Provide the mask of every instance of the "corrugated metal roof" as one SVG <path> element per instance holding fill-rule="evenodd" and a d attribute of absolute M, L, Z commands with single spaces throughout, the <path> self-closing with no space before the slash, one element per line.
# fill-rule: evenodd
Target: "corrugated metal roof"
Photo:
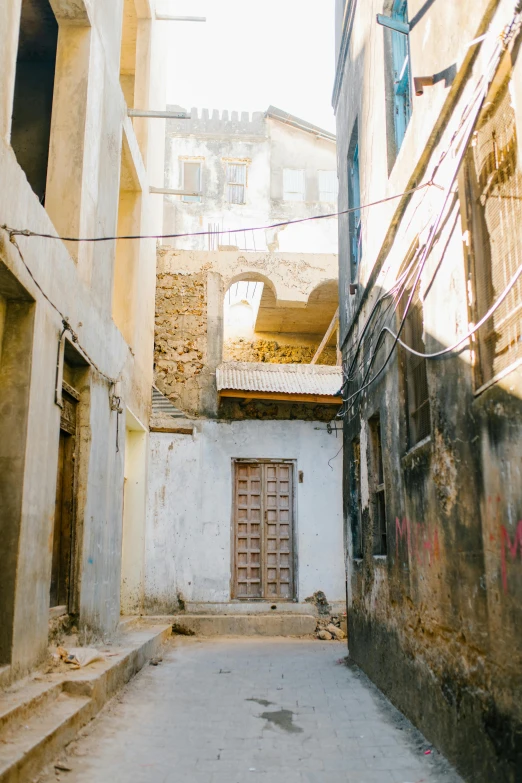
<path fill-rule="evenodd" d="M 167 397 L 160 392 L 156 387 L 152 387 L 152 414 L 158 416 L 169 416 L 175 418 L 183 418 L 184 416 L 183 412 L 174 406 Z"/>
<path fill-rule="evenodd" d="M 268 392 L 305 395 L 328 396 L 337 397 L 342 383 L 342 367 L 319 365 L 249 363 L 245 362 L 228 362 L 218 366 L 216 374 L 218 391 L 225 390 L 234 390 Z"/>

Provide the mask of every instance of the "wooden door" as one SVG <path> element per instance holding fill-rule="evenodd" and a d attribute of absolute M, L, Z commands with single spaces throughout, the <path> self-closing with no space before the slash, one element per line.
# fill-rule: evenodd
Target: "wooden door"
<path fill-rule="evenodd" d="M 234 597 L 241 599 L 292 600 L 294 596 L 293 541 L 293 465 L 289 463 L 255 462 L 237 462 L 235 466 L 234 519 Z"/>
<path fill-rule="evenodd" d="M 56 491 L 51 582 L 50 591 L 50 607 L 64 606 L 69 609 L 72 581 L 72 557 L 74 544 L 75 480 L 76 416 L 77 401 L 71 396 L 64 393 L 62 414 L 61 419 Z"/>

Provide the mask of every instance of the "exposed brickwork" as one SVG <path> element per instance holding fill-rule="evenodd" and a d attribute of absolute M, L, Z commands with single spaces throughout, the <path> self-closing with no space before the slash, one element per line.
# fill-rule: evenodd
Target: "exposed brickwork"
<path fill-rule="evenodd" d="M 315 346 L 297 345 L 291 345 L 273 340 L 236 338 L 227 340 L 224 346 L 224 361 L 264 362 L 282 364 L 309 364 L 314 356 L 319 343 Z M 336 362 L 336 349 L 328 346 L 323 352 L 320 358 L 320 363 L 334 366 Z"/>
<path fill-rule="evenodd" d="M 188 275 L 159 273 L 157 277 L 155 339 L 155 383 L 162 392 L 187 412 L 197 413 L 200 407 L 201 386 L 200 377 L 206 361 L 207 341 L 206 273 Z"/>

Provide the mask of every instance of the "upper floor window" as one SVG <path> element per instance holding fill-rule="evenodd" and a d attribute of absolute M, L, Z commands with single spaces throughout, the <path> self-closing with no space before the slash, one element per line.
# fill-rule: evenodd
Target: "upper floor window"
<path fill-rule="evenodd" d="M 372 500 L 373 507 L 372 512 L 373 544 L 372 549 L 373 555 L 382 556 L 387 554 L 386 498 L 382 443 L 382 432 L 380 416 L 376 415 L 369 420 L 370 471 Z"/>
<path fill-rule="evenodd" d="M 234 204 L 246 204 L 247 171 L 247 167 L 246 163 L 227 163 L 227 202 Z"/>
<path fill-rule="evenodd" d="M 350 261 L 352 281 L 356 280 L 360 263 L 362 256 L 362 232 L 361 213 L 359 208 L 361 204 L 360 183 L 359 145 L 358 138 L 358 128 L 356 122 L 351 138 L 348 156 L 348 206 L 351 211 L 348 216 L 349 223 Z"/>
<path fill-rule="evenodd" d="M 303 170 L 291 169 L 283 169 L 283 197 L 285 201 L 297 201 L 304 202 L 306 199 L 306 184 L 305 171 Z"/>
<path fill-rule="evenodd" d="M 409 450 L 431 433 L 430 405 L 427 373 L 427 359 L 409 352 L 405 349 L 401 349 L 401 360 L 403 372 L 403 385 L 407 424 L 407 445 Z M 403 339 L 405 343 L 417 352 L 421 354 L 425 353 L 423 311 L 422 304 L 417 286 L 408 311 L 406 315 L 403 333 Z M 404 317 L 404 310 L 412 292 L 410 287 L 403 295 L 400 317 Z"/>
<path fill-rule="evenodd" d="M 409 36 L 396 31 L 392 31 L 392 64 L 394 84 L 394 117 L 396 146 L 398 151 L 402 144 L 411 115 L 411 76 L 409 42 Z M 394 0 L 392 15 L 392 19 L 407 24 L 408 20 L 408 13 L 407 0 Z"/>
<path fill-rule="evenodd" d="M 522 245 L 520 237 L 520 227 L 522 223 L 522 166 L 518 153 L 516 121 L 508 81 L 488 101 L 479 122 L 465 161 L 465 192 L 466 216 L 470 231 L 470 251 L 468 274 L 470 282 L 470 320 L 476 323 L 481 320 L 504 291 L 522 263 Z M 474 336 L 476 386 L 480 387 L 494 380 L 522 360 L 522 281 L 520 277 L 500 305 Z"/>
<path fill-rule="evenodd" d="M 182 161 L 182 189 L 187 192 L 193 193 L 197 193 L 201 191 L 201 161 Z M 201 196 L 195 195 L 184 195 L 181 197 L 183 202 L 190 203 L 197 203 L 201 202 Z"/>
<path fill-rule="evenodd" d="M 319 200 L 322 202 L 337 202 L 338 194 L 338 182 L 337 171 L 318 171 L 319 179 Z"/>

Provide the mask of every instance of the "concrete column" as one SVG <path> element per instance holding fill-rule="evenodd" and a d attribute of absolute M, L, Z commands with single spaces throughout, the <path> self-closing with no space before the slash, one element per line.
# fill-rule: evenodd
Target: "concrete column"
<path fill-rule="evenodd" d="M 22 0 L 0 0 L 0 29 L 2 33 L 2 45 L 0 49 L 0 72 L 2 76 L 0 84 L 0 135 L 8 144 L 10 136 L 12 111 L 16 73 L 16 65 Z"/>
<path fill-rule="evenodd" d="M 148 438 L 146 429 L 127 408 L 126 417 L 125 465 L 122 554 L 121 591 L 121 614 L 136 614 L 142 609 L 144 589 L 144 564 L 147 468 Z"/>

